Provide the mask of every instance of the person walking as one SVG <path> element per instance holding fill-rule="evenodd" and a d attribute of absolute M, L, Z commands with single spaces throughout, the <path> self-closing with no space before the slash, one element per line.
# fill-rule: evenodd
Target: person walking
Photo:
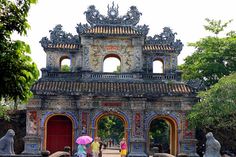
<path fill-rule="evenodd" d="M 87 156 L 85 157 L 93 157 L 92 152 L 91 143 L 86 145 L 86 150 Z"/>
<path fill-rule="evenodd" d="M 99 150 L 100 144 L 99 143 L 99 139 L 100 138 L 96 137 L 95 138 L 91 145 L 93 157 L 99 157 Z"/>
<path fill-rule="evenodd" d="M 120 153 L 121 157 L 126 157 L 127 153 L 127 145 L 125 137 L 124 139 L 123 137 L 120 143 L 120 151 L 121 149 Z"/>
<path fill-rule="evenodd" d="M 86 150 L 86 149 L 85 145 L 83 145 L 79 144 L 77 150 L 76 155 L 75 153 L 76 157 L 86 157 L 86 153 L 87 155 Z"/>
<path fill-rule="evenodd" d="M 102 157 L 102 145 L 104 149 L 104 144 L 101 139 L 102 138 L 98 137 L 99 147 L 99 155 L 97 156 Z"/>

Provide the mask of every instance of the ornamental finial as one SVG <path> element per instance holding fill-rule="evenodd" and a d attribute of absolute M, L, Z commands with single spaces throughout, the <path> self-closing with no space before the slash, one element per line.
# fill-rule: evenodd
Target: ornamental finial
<path fill-rule="evenodd" d="M 131 6 L 126 15 L 119 17 L 119 10 L 118 12 L 119 7 L 117 4 L 115 8 L 115 5 L 113 1 L 111 8 L 108 3 L 107 9 L 108 7 L 107 16 L 101 15 L 99 11 L 96 9 L 94 5 L 89 6 L 87 10 L 86 12 L 85 10 L 86 18 L 87 22 L 92 26 L 101 25 L 111 25 L 130 26 L 135 26 L 139 21 L 142 14 L 142 13 L 139 12 L 136 6 Z"/>
<path fill-rule="evenodd" d="M 116 8 L 115 6 L 114 8 L 114 0 L 112 3 L 112 7 L 109 7 L 109 3 L 107 7 L 108 9 L 107 14 L 109 18 L 113 19 L 118 17 L 119 13 L 118 9 L 119 9 L 118 3 Z"/>
<path fill-rule="evenodd" d="M 181 40 L 175 39 L 175 35 L 178 33 L 172 31 L 169 27 L 164 27 L 163 30 L 163 32 L 158 35 L 159 34 L 152 36 L 154 37 L 149 36 L 146 38 L 145 43 L 148 44 L 161 44 L 168 45 L 172 46 L 175 50 L 179 52 L 181 51 L 183 47 L 183 42 L 182 44 Z"/>

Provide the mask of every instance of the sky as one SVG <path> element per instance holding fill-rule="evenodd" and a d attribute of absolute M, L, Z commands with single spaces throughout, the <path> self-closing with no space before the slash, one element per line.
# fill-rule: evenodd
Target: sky
<path fill-rule="evenodd" d="M 114 3 L 119 5 L 119 16 L 125 15 L 131 6 L 135 5 L 142 14 L 138 25 L 142 25 L 144 24 L 149 25 L 150 30 L 148 36 L 152 36 L 161 33 L 164 27 L 170 27 L 175 32 L 177 32 L 176 39 L 180 39 L 184 45 L 183 49 L 178 57 L 178 65 L 184 63 L 184 58 L 193 53 L 194 49 L 188 46 L 188 43 L 197 41 L 206 36 L 211 35 L 209 32 L 205 31 L 203 25 L 206 24 L 205 18 L 226 21 L 233 19 L 233 22 L 231 23 L 226 31 L 235 30 L 236 32 L 236 0 L 114 0 Z M 31 27 L 28 31 L 27 36 L 23 37 L 14 34 L 12 39 L 18 39 L 26 41 L 31 46 L 31 56 L 33 60 L 37 65 L 39 69 L 46 67 L 46 55 L 39 42 L 41 38 L 47 36 L 49 39 L 49 30 L 52 30 L 57 24 L 61 24 L 65 32 L 77 35 L 75 27 L 81 22 L 83 24 L 87 23 L 84 13 L 87 9 L 89 5 L 95 5 L 101 14 L 107 15 L 107 5 L 112 5 L 113 0 L 38 0 L 37 4 L 33 5 L 32 6 L 29 12 L 28 21 Z"/>

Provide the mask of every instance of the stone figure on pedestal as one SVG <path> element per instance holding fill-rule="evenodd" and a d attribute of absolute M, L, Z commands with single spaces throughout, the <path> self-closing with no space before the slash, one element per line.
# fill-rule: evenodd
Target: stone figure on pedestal
<path fill-rule="evenodd" d="M 5 135 L 0 139 L 0 155 L 7 155 L 5 154 L 10 155 L 8 154 L 12 155 L 15 154 L 14 149 L 14 141 L 13 136 L 14 138 L 15 134 L 14 130 L 10 129 L 9 129 Z"/>
<path fill-rule="evenodd" d="M 221 157 L 220 152 L 221 145 L 220 144 L 214 137 L 212 133 L 213 132 L 210 132 L 206 134 L 206 140 L 207 138 L 206 145 L 206 151 L 204 157 Z"/>

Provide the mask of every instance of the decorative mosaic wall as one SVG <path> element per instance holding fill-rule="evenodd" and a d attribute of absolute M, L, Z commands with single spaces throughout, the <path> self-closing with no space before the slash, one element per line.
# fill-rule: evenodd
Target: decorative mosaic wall
<path fill-rule="evenodd" d="M 102 72 L 103 70 L 103 62 L 105 57 L 110 54 L 117 55 L 121 60 L 121 72 L 129 72 L 133 70 L 135 70 L 136 66 L 140 67 L 140 66 L 136 64 L 140 64 L 141 60 L 141 48 L 139 49 L 131 45 L 131 41 L 123 39 L 124 40 L 118 39 L 120 40 L 108 39 L 104 40 L 98 39 L 100 40 L 94 40 L 95 44 L 90 47 L 90 50 L 89 55 L 90 53 L 89 59 L 91 67 L 92 70 L 96 72 Z"/>

